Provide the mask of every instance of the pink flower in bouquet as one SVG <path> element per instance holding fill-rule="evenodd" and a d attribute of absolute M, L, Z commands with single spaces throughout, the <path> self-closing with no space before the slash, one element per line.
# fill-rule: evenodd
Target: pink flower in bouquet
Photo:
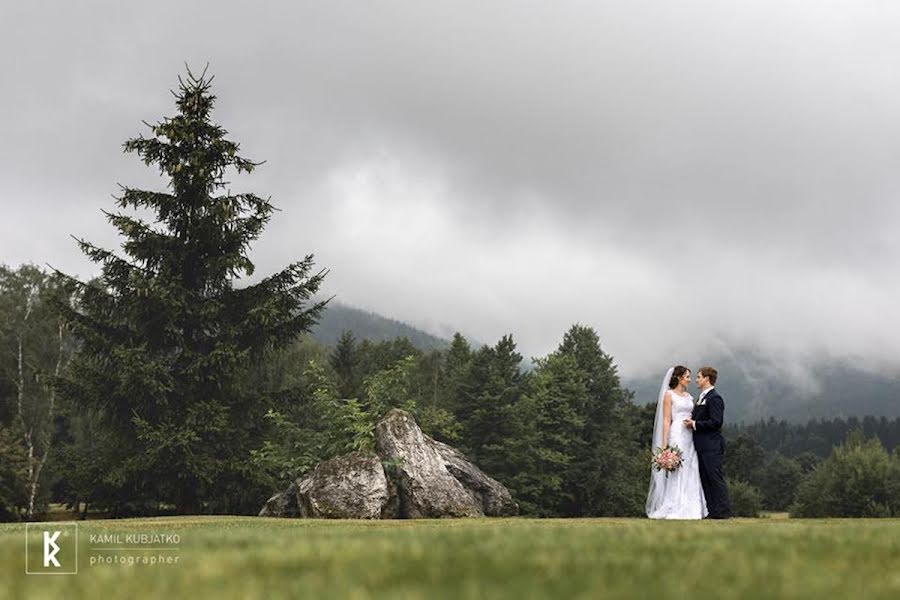
<path fill-rule="evenodd" d="M 654 448 L 653 455 L 651 462 L 651 466 L 657 471 L 664 471 L 666 475 L 677 470 L 681 465 L 683 461 L 683 452 L 678 446 L 667 446 L 664 448 Z"/>

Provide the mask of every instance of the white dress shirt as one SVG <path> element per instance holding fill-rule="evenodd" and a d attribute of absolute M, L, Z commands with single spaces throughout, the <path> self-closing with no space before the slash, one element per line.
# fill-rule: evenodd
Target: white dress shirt
<path fill-rule="evenodd" d="M 708 394 L 710 392 L 714 389 L 714 385 L 705 390 L 701 392 L 701 393 L 698 399 L 698 405 L 701 405 Z M 696 431 L 696 422 L 692 420 L 692 429 Z"/>

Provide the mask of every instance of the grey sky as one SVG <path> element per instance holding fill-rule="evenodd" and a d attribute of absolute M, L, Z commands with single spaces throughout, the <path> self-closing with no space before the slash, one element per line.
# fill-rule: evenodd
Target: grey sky
<path fill-rule="evenodd" d="M 444 333 L 457 329 L 486 342 L 513 331 L 525 355 L 546 354 L 574 321 L 594 326 L 626 375 L 663 369 L 671 361 L 714 354 L 727 347 L 757 347 L 790 372 L 816 355 L 861 360 L 878 371 L 900 367 L 899 277 L 900 101 L 900 4 L 885 1 L 703 2 L 634 0 L 619 2 L 105 2 L 5 3 L 0 10 L 0 67 L 5 83 L 0 99 L 0 262 L 45 262 L 86 276 L 92 267 L 79 255 L 69 233 L 112 247 L 117 241 L 98 209 L 110 207 L 116 184 L 157 185 L 157 178 L 134 157 L 121 154 L 121 142 L 175 109 L 169 91 L 187 62 L 199 70 L 209 61 L 219 101 L 215 116 L 250 158 L 268 160 L 254 175 L 234 179 L 234 187 L 270 196 L 281 209 L 253 253 L 260 272 L 269 272 L 311 251 L 330 272 L 327 291 L 347 302 Z"/>

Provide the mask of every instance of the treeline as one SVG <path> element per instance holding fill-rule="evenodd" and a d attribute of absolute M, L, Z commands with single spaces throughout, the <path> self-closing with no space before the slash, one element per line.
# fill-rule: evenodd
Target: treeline
<path fill-rule="evenodd" d="M 866 417 L 862 419 L 812 421 L 806 425 L 794 425 L 772 420 L 751 425 L 729 427 L 726 432 L 727 446 L 724 468 L 736 492 L 740 513 L 753 514 L 761 510 L 786 511 L 797 517 L 879 517 L 900 515 L 900 447 L 896 446 L 897 419 Z"/>
<path fill-rule="evenodd" d="M 655 405 L 637 406 L 620 383 L 614 363 L 592 328 L 576 325 L 566 332 L 558 348 L 526 371 L 511 335 L 476 349 L 458 333 L 446 349 L 422 350 L 405 338 L 377 342 L 358 340 L 346 330 L 332 349 L 303 334 L 281 349 L 268 349 L 259 359 L 239 369 L 243 389 L 250 390 L 245 422 L 223 424 L 238 435 L 210 439 L 211 424 L 193 421 L 181 430 L 208 443 L 207 454 L 218 458 L 209 474 L 224 473 L 224 486 L 214 478 L 188 506 L 180 506 L 177 481 L 185 476 L 183 470 L 158 469 L 121 440 L 134 434 L 103 417 L 108 408 L 56 390 L 79 375 L 71 370 L 86 358 L 58 308 L 75 304 L 59 276 L 28 265 L 0 270 L 0 518 L 39 518 L 51 502 L 63 503 L 84 515 L 89 511 L 115 516 L 197 512 L 255 513 L 270 493 L 310 470 L 321 460 L 349 450 L 371 448 L 375 422 L 392 406 L 411 411 L 425 432 L 466 452 L 477 464 L 509 487 L 526 514 L 545 516 L 641 516 L 648 477 L 647 458 Z M 796 516 L 879 516 L 900 514 L 900 461 L 896 443 L 899 420 L 869 417 L 792 424 L 776 421 L 727 426 L 726 468 L 738 514 L 754 515 L 761 510 L 790 511 Z M 158 439 L 143 452 L 161 452 L 167 440 Z M 146 365 L 119 364 L 142 373 Z"/>
<path fill-rule="evenodd" d="M 51 309 L 59 290 L 59 278 L 28 265 L 15 270 L 0 268 L 0 295 L 6 323 L 20 324 L 4 332 L 3 418 L 0 422 L 0 457 L 4 467 L 0 499 L 8 517 L 38 518 L 51 502 L 64 503 L 84 516 L 89 510 L 115 516 L 197 512 L 255 513 L 271 492 L 311 470 L 319 461 L 349 450 L 372 448 L 375 422 L 393 406 L 412 412 L 425 432 L 464 451 L 484 470 L 509 486 L 525 514 L 545 516 L 641 515 L 647 480 L 645 408 L 637 408 L 621 385 L 612 358 L 602 350 L 596 331 L 576 324 L 565 334 L 557 350 L 538 361 L 535 369 L 524 371 L 512 336 L 505 336 L 494 345 L 474 348 L 458 333 L 446 350 L 422 351 L 405 338 L 380 342 L 358 341 L 346 331 L 331 350 L 304 334 L 281 350 L 267 352 L 264 359 L 240 370 L 243 388 L 257 391 L 247 401 L 244 423 L 224 422 L 233 435 L 219 438 L 217 424 L 191 419 L 170 430 L 173 440 L 157 435 L 145 447 L 133 421 L 109 419 L 103 411 L 116 412 L 118 406 L 89 402 L 69 392 L 51 406 L 48 395 L 84 377 L 74 369 L 93 356 L 74 344 L 61 316 Z M 188 474 L 182 468 L 164 469 L 145 457 L 168 450 L 167 464 L 179 464 L 168 446 L 185 434 L 211 445 L 197 459 L 213 484 L 199 487 L 186 506 L 179 482 Z M 28 370 L 21 378 L 33 384 L 21 392 L 9 376 L 17 373 L 20 341 Z M 147 365 L 119 364 L 139 373 L 119 372 L 116 381 L 139 376 Z M 50 368 L 57 369 L 56 379 L 38 380 Z M 28 310 L 30 322 L 26 328 L 22 319 Z M 33 447 L 23 443 L 31 435 Z"/>
<path fill-rule="evenodd" d="M 851 431 L 860 430 L 865 438 L 878 438 L 888 452 L 892 452 L 900 443 L 900 418 L 890 419 L 886 417 L 865 416 L 860 418 L 854 416 L 849 418 L 815 419 L 803 424 L 796 424 L 781 420 L 771 419 L 750 424 L 727 425 L 725 431 L 726 438 L 745 436 L 752 438 L 766 452 L 777 453 L 789 457 L 794 457 L 806 453 L 811 453 L 821 458 L 829 456 L 833 448 L 842 443 Z"/>
<path fill-rule="evenodd" d="M 628 393 L 620 385 L 614 362 L 601 348 L 597 333 L 577 324 L 567 332 L 557 350 L 537 362 L 537 368 L 525 373 L 512 336 L 505 336 L 494 345 L 472 348 L 464 337 L 456 333 L 448 349 L 422 352 L 405 339 L 375 343 L 355 340 L 350 332 L 345 332 L 323 366 L 311 360 L 305 372 L 307 393 L 298 393 L 284 412 L 268 414 L 285 435 L 269 439 L 265 452 L 257 454 L 272 477 L 287 480 L 298 477 L 329 453 L 316 453 L 314 445 L 305 442 L 318 436 L 343 441 L 342 449 L 371 447 L 374 424 L 392 406 L 411 411 L 425 432 L 464 451 L 478 465 L 510 488 L 525 513 L 546 516 L 641 515 L 648 476 L 641 437 L 640 410 L 632 404 Z M 338 407 L 334 417 L 323 421 L 318 416 Z M 344 431 L 333 431 L 335 425 L 343 424 Z M 308 456 L 310 460 L 298 461 L 298 456 Z"/>

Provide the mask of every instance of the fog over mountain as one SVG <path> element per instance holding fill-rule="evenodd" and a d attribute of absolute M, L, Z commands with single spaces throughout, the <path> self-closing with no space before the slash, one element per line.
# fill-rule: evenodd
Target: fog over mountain
<path fill-rule="evenodd" d="M 280 209 L 252 253 L 260 277 L 310 252 L 330 271 L 324 293 L 445 337 L 455 329 L 482 341 L 513 333 L 526 357 L 552 351 L 569 325 L 577 322 L 595 327 L 627 380 L 659 379 L 669 365 L 732 361 L 763 413 L 789 393 L 810 398 L 837 387 L 832 375 L 846 368 L 888 383 L 900 373 L 900 242 L 896 232 L 900 219 L 900 4 L 882 0 L 618 2 L 270 2 L 254 5 L 205 1 L 136 3 L 95 0 L 77 3 L 5 3 L 0 10 L 0 67 L 7 83 L 0 98 L 0 263 L 46 263 L 84 277 L 94 268 L 76 250 L 73 234 L 113 248 L 118 242 L 99 209 L 110 209 L 118 185 L 162 185 L 135 157 L 121 154 L 121 143 L 175 110 L 170 93 L 186 62 L 199 71 L 208 61 L 219 101 L 214 115 L 250 158 L 268 161 L 251 176 L 231 176 L 233 190 L 269 195 Z"/>

